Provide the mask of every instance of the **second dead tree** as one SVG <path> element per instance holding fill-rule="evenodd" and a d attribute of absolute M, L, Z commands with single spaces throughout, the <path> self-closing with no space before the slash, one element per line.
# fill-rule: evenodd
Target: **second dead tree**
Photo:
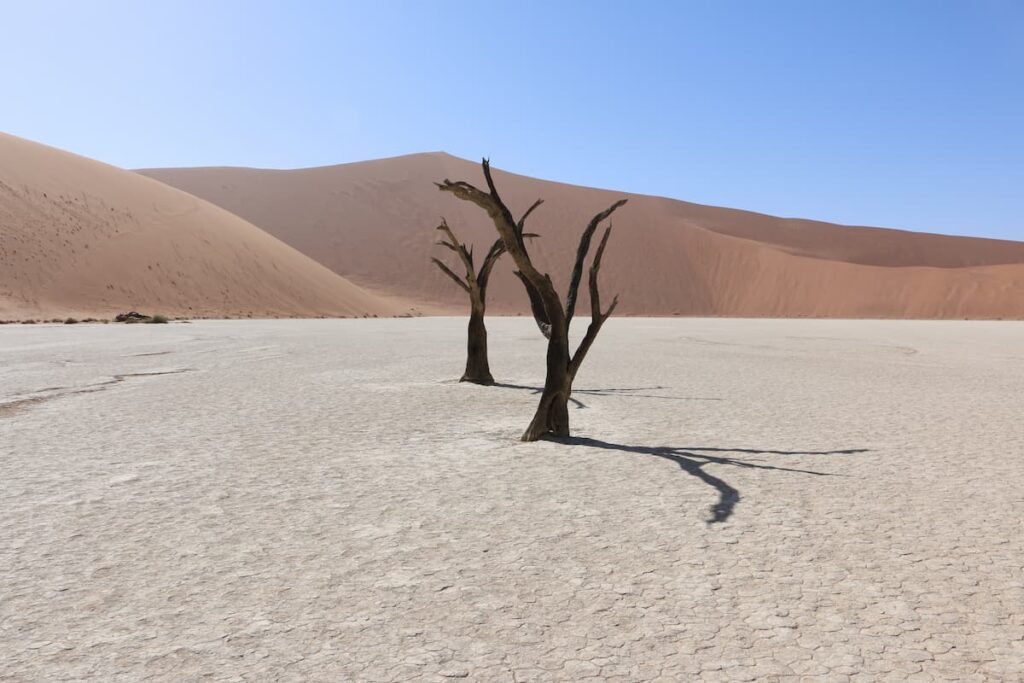
<path fill-rule="evenodd" d="M 591 309 L 591 322 L 579 347 L 571 354 L 568 337 L 569 327 L 574 314 L 584 263 L 590 249 L 593 236 L 600 224 L 627 201 L 623 198 L 593 217 L 581 236 L 564 307 L 549 275 L 540 273 L 532 262 L 525 244 L 524 226 L 528 215 L 543 202 L 538 199 L 517 222 L 498 194 L 492 177 L 488 160 L 484 159 L 482 165 L 488 188 L 486 192 L 466 182 L 445 180 L 437 185 L 441 191 L 450 192 L 460 199 L 471 202 L 484 209 L 492 220 L 500 236 L 500 240 L 513 259 L 518 270 L 517 275 L 526 287 L 535 319 L 548 339 L 545 385 L 536 413 L 522 437 L 522 441 L 535 441 L 547 436 L 565 437 L 569 435 L 568 403 L 577 372 L 604 323 L 614 310 L 619 300 L 615 297 L 606 311 L 601 311 L 598 276 L 604 251 L 611 231 L 610 224 L 604 232 L 589 270 L 589 285 Z"/>
<path fill-rule="evenodd" d="M 465 371 L 460 381 L 470 382 L 483 385 L 493 385 L 494 380 L 489 367 L 486 326 L 484 320 L 486 308 L 486 292 L 491 272 L 495 263 L 506 250 L 502 239 L 499 239 L 490 247 L 478 271 L 474 265 L 473 250 L 457 239 L 445 220 L 443 218 L 441 223 L 437 228 L 445 237 L 436 244 L 446 247 L 457 254 L 465 269 L 465 276 L 460 276 L 439 259 L 433 256 L 432 261 L 459 286 L 470 295 L 470 316 L 468 328 L 467 357 Z"/>

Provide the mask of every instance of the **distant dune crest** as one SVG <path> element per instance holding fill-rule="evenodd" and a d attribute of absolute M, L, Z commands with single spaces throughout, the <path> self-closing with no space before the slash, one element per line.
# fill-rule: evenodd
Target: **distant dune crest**
<path fill-rule="evenodd" d="M 543 181 L 498 171 L 495 177 L 510 208 L 521 212 L 540 196 L 546 202 L 531 218 L 531 229 L 541 234 L 530 250 L 556 278 L 567 270 L 565 261 L 590 215 L 616 198 L 628 195 L 630 203 L 615 219 L 615 234 L 602 275 L 608 294 L 621 294 L 620 313 L 637 315 L 792 316 L 912 318 L 1024 318 L 1024 243 L 828 224 Z M 439 152 L 294 171 L 229 168 L 149 169 L 140 172 L 208 200 L 248 220 L 355 283 L 444 310 L 463 312 L 465 299 L 431 264 L 435 226 L 441 215 L 482 253 L 494 239 L 493 227 L 470 209 L 437 190 L 432 183 L 446 177 L 482 183 L 480 165 Z M 498 264 L 492 283 L 489 310 L 499 313 L 528 313 L 528 307 L 508 261 Z"/>
<path fill-rule="evenodd" d="M 433 183 L 445 177 L 482 183 L 480 165 L 439 152 L 310 169 L 183 168 L 130 171 L 0 133 L 0 319 L 92 315 L 108 317 L 127 309 L 177 316 L 335 316 L 465 312 L 465 299 L 432 264 L 434 229 L 442 215 L 481 254 L 495 239 L 493 227 L 464 204 L 437 190 Z M 496 179 L 512 211 L 522 211 L 539 197 L 546 202 L 531 218 L 531 229 L 541 235 L 530 248 L 538 266 L 554 274 L 559 289 L 580 232 L 592 214 L 618 197 L 629 196 L 629 206 L 615 216 L 615 232 L 602 275 L 608 295 L 620 294 L 619 314 L 777 317 L 1024 318 L 1024 243 L 835 225 L 562 184 L 496 171 Z M 489 294 L 491 313 L 528 313 L 528 304 L 507 260 L 496 267 Z"/>

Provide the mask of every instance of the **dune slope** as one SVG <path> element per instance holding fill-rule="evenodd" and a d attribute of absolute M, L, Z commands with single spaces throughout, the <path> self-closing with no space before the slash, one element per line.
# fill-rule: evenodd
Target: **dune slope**
<path fill-rule="evenodd" d="M 174 315 L 235 316 L 290 316 L 392 314 L 403 310 L 401 303 L 371 294 L 242 219 L 210 203 L 135 173 L 5 134 L 0 134 L 0 319 L 82 315 L 104 316 L 131 309 Z"/>
<path fill-rule="evenodd" d="M 614 216 L 615 229 L 602 273 L 605 292 L 621 294 L 620 312 L 629 314 L 676 315 L 879 317 L 942 318 L 967 317 L 1024 317 L 1024 243 L 834 225 L 544 181 L 497 171 L 496 182 L 514 213 L 525 210 L 536 197 L 546 202 L 531 218 L 530 228 L 543 236 L 531 246 L 538 260 L 564 290 L 579 233 L 591 216 L 623 195 L 631 202 Z M 429 255 L 443 251 L 433 246 L 433 230 L 442 214 L 461 237 L 475 243 L 481 253 L 496 236 L 482 211 L 435 189 L 433 182 L 446 177 L 483 184 L 479 165 L 438 152 L 320 168 L 289 170 L 230 168 L 149 169 L 140 172 L 199 196 L 247 219 L 356 283 L 459 311 L 465 306 L 464 295 L 430 264 Z M 491 290 L 491 311 L 526 312 L 526 302 L 506 260 L 497 267 Z"/>

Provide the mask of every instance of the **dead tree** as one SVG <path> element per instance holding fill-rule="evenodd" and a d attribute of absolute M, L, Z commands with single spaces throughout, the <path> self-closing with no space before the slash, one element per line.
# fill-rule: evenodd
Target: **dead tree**
<path fill-rule="evenodd" d="M 444 219 L 436 229 L 445 235 L 437 244 L 446 247 L 457 254 L 465 269 L 465 276 L 460 276 L 439 259 L 433 256 L 432 261 L 459 286 L 470 295 L 470 316 L 468 328 L 467 358 L 465 371 L 460 380 L 484 385 L 495 384 L 489 368 L 486 327 L 484 320 L 486 305 L 486 292 L 491 272 L 495 263 L 506 250 L 504 243 L 500 237 L 489 249 L 478 271 L 474 267 L 473 249 L 458 241 Z"/>
<path fill-rule="evenodd" d="M 526 288 L 535 319 L 548 339 L 545 385 L 537 410 L 521 440 L 534 441 L 549 435 L 561 437 L 569 436 L 568 404 L 575 376 L 604 323 L 617 306 L 618 298 L 614 298 L 606 311 L 601 311 L 598 276 L 604 251 L 611 231 L 610 224 L 604 231 L 589 270 L 589 285 L 591 304 L 591 322 L 579 347 L 571 354 L 568 336 L 584 265 L 595 232 L 601 223 L 626 202 L 623 198 L 593 217 L 581 235 L 564 307 L 549 274 L 543 274 L 536 269 L 526 248 L 524 229 L 526 219 L 543 201 L 538 199 L 517 222 L 500 197 L 493 181 L 489 161 L 484 159 L 482 165 L 488 188 L 486 192 L 464 181 L 453 182 L 447 179 L 437 184 L 440 190 L 449 192 L 484 209 L 492 220 L 506 249 L 515 261 L 518 276 Z"/>

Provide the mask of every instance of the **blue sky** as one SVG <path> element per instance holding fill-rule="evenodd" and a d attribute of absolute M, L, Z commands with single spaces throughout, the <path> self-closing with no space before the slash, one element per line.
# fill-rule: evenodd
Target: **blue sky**
<path fill-rule="evenodd" d="M 0 61 L 5 69 L 0 129 L 126 167 L 232 165 L 292 168 L 438 150 L 473 159 L 488 155 L 497 167 L 544 178 L 821 220 L 1024 240 L 1024 4 L 1018 0 L 927 1 L 771 0 L 680 2 L 388 1 L 354 2 L 189 0 L 75 1 L 4 1 Z"/>

